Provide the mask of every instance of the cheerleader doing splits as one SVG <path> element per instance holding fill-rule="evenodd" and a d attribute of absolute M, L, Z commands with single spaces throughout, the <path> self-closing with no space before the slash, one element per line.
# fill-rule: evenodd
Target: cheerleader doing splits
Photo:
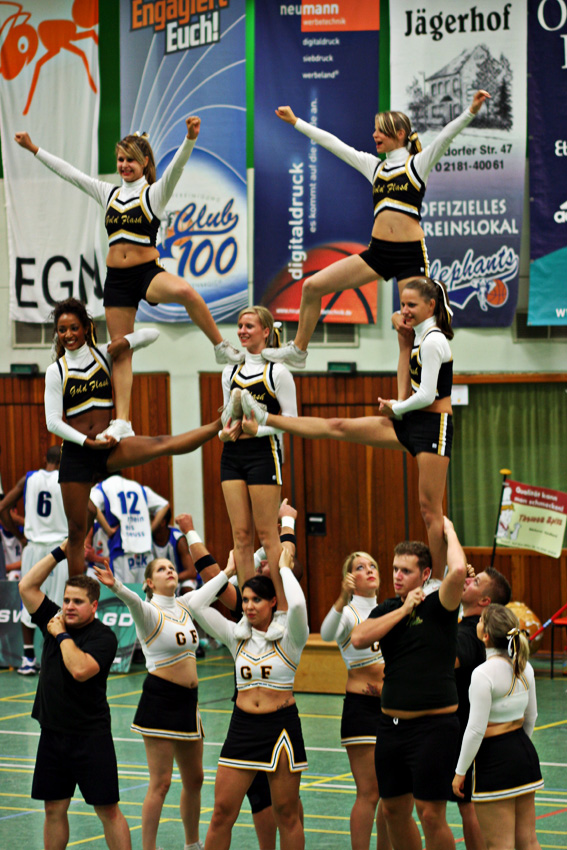
<path fill-rule="evenodd" d="M 163 303 L 181 303 L 192 320 L 214 345 L 217 363 L 240 362 L 242 355 L 222 337 L 203 298 L 182 278 L 167 272 L 159 263 L 159 254 L 156 244 L 157 234 L 169 200 L 193 150 L 200 130 L 200 118 L 188 116 L 186 138 L 159 180 L 156 180 L 156 169 L 153 152 L 146 135 L 129 135 L 116 144 L 117 170 L 123 182 L 120 187 L 88 176 L 59 158 L 39 148 L 24 131 L 15 134 L 15 141 L 58 175 L 92 197 L 105 209 L 105 225 L 108 235 L 107 275 L 104 288 L 104 301 L 106 320 L 112 341 L 122 338 L 133 331 L 137 308 L 140 300 L 145 299 L 152 305 Z M 116 415 L 108 433 L 117 439 L 134 435 L 129 419 L 132 378 L 131 352 L 126 349 L 117 353 L 113 379 L 116 402 Z"/>
<path fill-rule="evenodd" d="M 148 788 L 142 809 L 142 850 L 155 850 L 157 833 L 163 804 L 171 783 L 174 759 L 178 767 L 182 782 L 180 810 L 185 833 L 185 850 L 200 850 L 199 833 L 200 796 L 203 779 L 203 729 L 198 706 L 198 684 L 195 652 L 200 642 L 191 615 L 193 602 L 200 594 L 204 605 L 214 601 L 216 592 L 209 582 L 200 589 L 175 598 L 178 576 L 175 566 L 166 559 L 153 559 L 146 568 L 144 585 L 149 601 L 145 601 L 115 578 L 108 565 L 94 567 L 100 582 L 110 589 L 130 610 L 145 657 L 148 674 L 143 685 L 142 695 L 131 728 L 143 736 L 150 777 Z M 225 593 L 235 595 L 234 588 L 230 587 Z"/>
<path fill-rule="evenodd" d="M 452 376 L 452 356 L 448 341 L 453 338 L 448 300 L 443 284 L 427 278 L 414 278 L 407 282 L 401 296 L 402 316 L 406 325 L 415 332 L 414 340 L 405 333 L 399 334 L 401 347 L 398 374 L 399 400 L 380 400 L 378 416 L 347 419 L 304 417 L 293 418 L 273 415 L 262 409 L 250 394 L 243 390 L 241 402 L 245 416 L 242 426 L 245 433 L 258 424 L 271 426 L 304 438 L 330 438 L 382 448 L 403 449 L 416 456 L 419 474 L 419 494 L 420 508 L 427 530 L 435 576 L 441 579 L 446 563 L 446 542 L 444 537 L 443 498 L 453 435 L 451 398 Z"/>
<path fill-rule="evenodd" d="M 453 792 L 462 798 L 466 772 L 474 760 L 472 798 L 488 850 L 540 850 L 535 827 L 535 791 L 543 786 L 539 760 L 531 739 L 537 716 L 534 670 L 529 662 L 529 642 L 513 612 L 502 605 L 491 604 L 484 609 L 477 627 L 477 636 L 485 644 L 487 660 L 473 671 L 469 691 L 470 711 L 453 782 Z"/>
<path fill-rule="evenodd" d="M 365 621 L 376 605 L 380 582 L 378 564 L 367 552 L 352 552 L 343 563 L 343 580 L 340 595 L 321 624 L 321 638 L 326 641 L 336 640 L 347 668 L 348 674 L 341 724 L 341 744 L 346 748 L 352 773 L 355 781 L 357 794 L 350 818 L 351 850 L 369 850 L 372 829 L 379 797 L 374 758 L 377 719 L 380 713 L 380 698 L 384 673 L 384 664 L 378 641 L 365 649 L 356 649 L 352 646 L 351 635 L 355 626 Z M 381 805 L 377 817 L 377 850 L 391 850 Z"/>
<path fill-rule="evenodd" d="M 206 606 L 206 598 L 201 596 L 191 604 L 194 617 L 207 632 L 225 644 L 235 659 L 236 669 L 237 697 L 227 736 L 220 755 L 216 778 L 214 809 L 205 844 L 205 850 L 229 850 L 232 828 L 238 816 L 243 798 L 257 771 L 266 771 L 269 781 L 273 811 L 280 834 L 280 850 L 302 850 L 305 843 L 299 801 L 300 772 L 308 768 L 298 712 L 293 693 L 294 677 L 308 634 L 306 603 L 302 590 L 292 571 L 292 557 L 284 548 L 278 564 L 288 605 L 287 616 L 274 618 L 276 596 L 273 582 L 265 576 L 255 576 L 242 585 L 243 618 L 238 625 L 226 619 L 216 610 Z M 211 591 L 221 591 L 235 571 L 232 554 L 226 570 L 210 581 Z"/>
<path fill-rule="evenodd" d="M 448 148 L 452 140 L 469 125 L 490 94 L 480 89 L 474 96 L 470 107 L 446 126 L 432 143 L 422 150 L 416 132 L 412 131 L 409 118 L 403 112 L 383 112 L 376 116 L 373 136 L 377 153 L 386 155 L 385 162 L 371 154 L 355 150 L 331 134 L 296 117 L 289 106 L 278 107 L 276 115 L 362 173 L 373 184 L 374 223 L 369 248 L 360 254 L 337 261 L 306 279 L 303 285 L 297 334 L 295 340 L 278 350 L 269 349 L 262 354 L 268 360 L 303 368 L 307 355 L 307 347 L 320 315 L 322 296 L 362 286 L 380 277 L 384 279 L 397 278 L 400 296 L 409 278 L 429 274 L 429 264 L 423 230 L 420 224 L 421 207 L 429 174 Z"/>
<path fill-rule="evenodd" d="M 54 311 L 54 341 L 57 360 L 46 369 L 45 384 L 45 409 L 47 430 L 63 439 L 59 478 L 69 534 L 67 557 L 70 576 L 84 573 L 84 543 L 87 531 L 89 495 L 93 484 L 120 469 L 143 464 L 158 457 L 190 453 L 217 434 L 220 420 L 177 436 L 133 437 L 119 443 L 110 435 L 101 440 L 96 438 L 108 427 L 113 406 L 111 380 L 113 358 L 125 350 L 139 348 L 154 341 L 159 333 L 153 329 L 140 330 L 105 345 L 97 346 L 94 325 L 83 304 L 74 298 L 58 303 Z"/>
<path fill-rule="evenodd" d="M 221 482 L 234 539 L 234 553 L 240 585 L 254 574 L 254 529 L 265 552 L 278 597 L 278 607 L 284 607 L 277 566 L 281 550 L 278 525 L 282 478 L 282 448 L 280 431 L 273 427 L 254 423 L 243 434 L 241 419 L 240 394 L 245 389 L 269 411 L 287 417 L 297 417 L 297 405 L 294 381 L 288 369 L 281 364 L 267 363 L 261 355 L 267 344 L 279 343 L 272 315 L 265 307 L 256 306 L 242 310 L 238 318 L 238 334 L 240 343 L 245 352 L 245 359 L 242 365 L 225 367 L 222 377 L 224 408 L 222 419 L 224 426 L 219 436 L 224 443 L 221 461 Z"/>

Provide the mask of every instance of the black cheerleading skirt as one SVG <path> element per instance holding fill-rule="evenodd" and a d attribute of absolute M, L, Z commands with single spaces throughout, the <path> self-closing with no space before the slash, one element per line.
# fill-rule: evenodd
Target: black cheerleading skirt
<path fill-rule="evenodd" d="M 187 688 L 148 673 L 143 685 L 142 695 L 131 728 L 132 730 L 145 736 L 181 740 L 198 740 L 205 737 L 198 707 L 198 688 Z"/>
<path fill-rule="evenodd" d="M 368 744 L 372 746 L 376 745 L 376 732 L 378 720 L 381 713 L 381 698 L 372 696 L 347 692 L 344 699 L 341 723 L 341 745 L 345 747 Z"/>
<path fill-rule="evenodd" d="M 473 765 L 472 802 L 479 803 L 511 798 L 534 792 L 544 786 L 538 756 L 533 744 L 522 728 L 505 734 L 483 739 Z"/>
<path fill-rule="evenodd" d="M 276 770 L 281 753 L 285 750 L 287 754 L 291 772 L 298 772 L 307 769 L 307 760 L 297 705 L 293 705 L 265 714 L 254 714 L 246 712 L 235 706 L 226 739 L 219 758 L 219 765 L 245 770 L 261 770 L 272 773 Z"/>

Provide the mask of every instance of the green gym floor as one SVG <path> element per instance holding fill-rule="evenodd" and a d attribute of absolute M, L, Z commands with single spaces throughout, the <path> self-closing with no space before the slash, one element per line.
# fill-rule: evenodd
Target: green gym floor
<path fill-rule="evenodd" d="M 305 814 L 306 847 L 319 850 L 346 850 L 350 849 L 349 816 L 355 792 L 346 754 L 340 747 L 339 732 L 342 697 L 299 693 L 297 697 L 310 768 L 302 775 L 301 793 Z M 39 727 L 30 717 L 37 678 L 21 676 L 10 670 L 0 670 L 0 849 L 42 850 L 43 804 L 29 798 Z M 538 656 L 535 660 L 539 715 L 533 739 L 540 757 L 546 788 L 536 795 L 537 835 L 542 848 L 567 848 L 567 677 L 561 676 L 561 664 L 556 664 L 556 679 L 549 679 L 549 662 Z M 139 697 L 145 670 L 137 664 L 129 674 L 109 677 L 108 690 L 118 761 L 122 808 L 131 827 L 133 850 L 141 847 L 141 807 L 148 779 L 142 738 L 129 730 Z M 202 795 L 201 836 L 204 840 L 212 809 L 217 761 L 232 710 L 233 664 L 228 652 L 222 650 L 208 650 L 206 658 L 198 662 L 200 704 L 206 735 L 204 754 L 205 781 Z M 69 811 L 71 833 L 69 846 L 98 850 L 106 847 L 99 820 L 79 796 L 74 798 Z M 176 773 L 164 807 L 157 842 L 167 850 L 183 850 L 183 835 L 178 809 L 180 786 Z M 246 798 L 242 811 L 233 831 L 232 849 L 241 850 L 258 847 Z M 448 819 L 458 844 L 464 846 L 457 805 L 448 804 Z"/>

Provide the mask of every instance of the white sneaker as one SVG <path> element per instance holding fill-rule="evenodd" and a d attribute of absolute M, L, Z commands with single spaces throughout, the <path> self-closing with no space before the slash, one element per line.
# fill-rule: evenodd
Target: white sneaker
<path fill-rule="evenodd" d="M 248 419 L 253 411 L 256 422 L 260 425 L 265 424 L 268 414 L 266 407 L 257 401 L 248 390 L 242 390 L 241 397 L 242 410 L 247 419 Z"/>
<path fill-rule="evenodd" d="M 298 368 L 305 368 L 307 356 L 308 352 L 298 348 L 292 340 L 279 348 L 266 348 L 262 350 L 262 357 L 269 362 L 281 363 Z"/>
<path fill-rule="evenodd" d="M 245 352 L 239 350 L 226 339 L 214 346 L 215 356 L 216 362 L 220 364 L 232 364 L 237 365 L 243 362 L 245 358 Z"/>
<path fill-rule="evenodd" d="M 221 415 L 221 420 L 223 428 L 231 418 L 234 424 L 234 422 L 242 419 L 241 390 L 240 388 L 234 388 L 231 392 L 228 402 Z"/>
<path fill-rule="evenodd" d="M 96 440 L 103 440 L 107 437 L 112 437 L 119 441 L 124 438 L 135 436 L 135 433 L 132 428 L 130 421 L 118 419 L 111 421 L 108 427 L 102 432 L 96 435 Z"/>
<path fill-rule="evenodd" d="M 23 655 L 21 667 L 17 669 L 17 673 L 27 676 L 31 675 L 35 675 L 39 672 L 39 668 L 37 664 L 36 658 L 31 659 Z"/>

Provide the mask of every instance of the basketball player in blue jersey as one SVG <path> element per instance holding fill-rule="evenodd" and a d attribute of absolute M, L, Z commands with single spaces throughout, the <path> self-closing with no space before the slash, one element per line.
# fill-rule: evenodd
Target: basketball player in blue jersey
<path fill-rule="evenodd" d="M 404 449 L 416 457 L 419 475 L 418 485 L 420 508 L 427 530 L 435 578 L 442 578 L 446 563 L 446 543 L 444 535 L 443 499 L 453 434 L 451 398 L 452 376 L 452 357 L 449 341 L 453 336 L 451 325 L 451 311 L 443 283 L 423 277 L 418 277 L 406 282 L 401 298 L 402 316 L 407 327 L 412 329 L 412 335 L 400 334 L 401 349 L 398 370 L 398 400 L 378 399 L 380 405 L 377 416 L 350 418 L 287 417 L 274 415 L 261 408 L 250 394 L 243 390 L 241 400 L 244 415 L 242 426 L 244 433 L 258 425 L 267 425 L 295 435 L 310 438 L 337 439 L 381 448 Z"/>
<path fill-rule="evenodd" d="M 220 333 L 203 298 L 182 278 L 167 272 L 159 263 L 159 252 L 156 246 L 157 233 L 168 203 L 194 148 L 200 129 L 200 118 L 192 116 L 186 119 L 187 136 L 160 179 L 156 181 L 156 169 L 153 152 L 146 135 L 129 135 L 116 144 L 117 170 L 123 182 L 120 187 L 88 176 L 59 158 L 39 148 L 24 131 L 15 134 L 15 141 L 58 175 L 89 195 L 105 209 L 105 225 L 108 235 L 107 275 L 104 290 L 104 304 L 108 329 L 113 342 L 133 332 L 138 302 L 143 299 L 153 305 L 161 303 L 178 303 L 184 306 L 192 320 L 214 345 L 217 363 L 239 363 L 244 357 Z M 134 435 L 129 419 L 132 382 L 131 350 L 124 349 L 117 353 L 113 379 L 117 413 L 107 432 L 117 439 Z"/>
<path fill-rule="evenodd" d="M 261 355 L 266 346 L 278 341 L 272 315 L 265 307 L 255 306 L 242 310 L 238 318 L 238 334 L 241 346 L 246 351 L 244 363 L 236 367 L 225 366 L 222 378 L 224 409 L 222 417 L 224 425 L 219 437 L 224 443 L 221 465 L 221 482 L 233 533 L 235 558 L 240 585 L 254 575 L 254 528 L 265 551 L 272 578 L 276 585 L 279 607 L 285 606 L 277 566 L 281 550 L 278 528 L 278 515 L 281 498 L 282 470 L 282 449 L 280 432 L 272 426 L 258 426 L 243 434 L 238 401 L 241 391 L 246 390 L 271 413 L 277 413 L 286 418 L 298 416 L 294 380 L 285 365 L 268 363 Z"/>
<path fill-rule="evenodd" d="M 423 229 L 420 224 L 421 207 L 429 174 L 448 148 L 455 136 L 467 127 L 490 94 L 480 89 L 474 96 L 470 107 L 446 126 L 432 143 L 422 150 L 417 134 L 412 130 L 409 118 L 402 112 L 383 112 L 376 116 L 373 137 L 377 154 L 386 154 L 384 162 L 372 154 L 355 150 L 331 134 L 296 117 L 289 106 L 278 107 L 276 115 L 359 171 L 373 184 L 374 223 L 369 248 L 362 253 L 339 260 L 307 278 L 303 285 L 298 328 L 295 340 L 279 349 L 266 349 L 262 356 L 273 362 L 284 362 L 291 366 L 304 368 L 307 355 L 307 347 L 320 316 L 323 295 L 363 286 L 379 277 L 385 280 L 397 278 L 400 296 L 408 279 L 429 274 L 429 264 Z"/>
<path fill-rule="evenodd" d="M 75 299 L 67 299 L 57 305 L 54 311 L 54 338 L 57 360 L 46 369 L 45 384 L 45 411 L 48 430 L 63 439 L 59 479 L 68 526 L 69 540 L 66 552 L 70 576 L 84 572 L 84 543 L 87 530 L 89 496 L 93 484 L 120 469 L 145 463 L 158 457 L 190 453 L 217 434 L 221 424 L 220 420 L 179 435 L 150 437 L 136 436 L 120 442 L 108 435 L 101 440 L 96 438 L 108 427 L 113 404 L 111 382 L 112 360 L 119 352 L 148 345 L 157 338 L 158 332 L 153 329 L 139 330 L 107 345 L 97 346 L 94 325 L 83 304 Z"/>

